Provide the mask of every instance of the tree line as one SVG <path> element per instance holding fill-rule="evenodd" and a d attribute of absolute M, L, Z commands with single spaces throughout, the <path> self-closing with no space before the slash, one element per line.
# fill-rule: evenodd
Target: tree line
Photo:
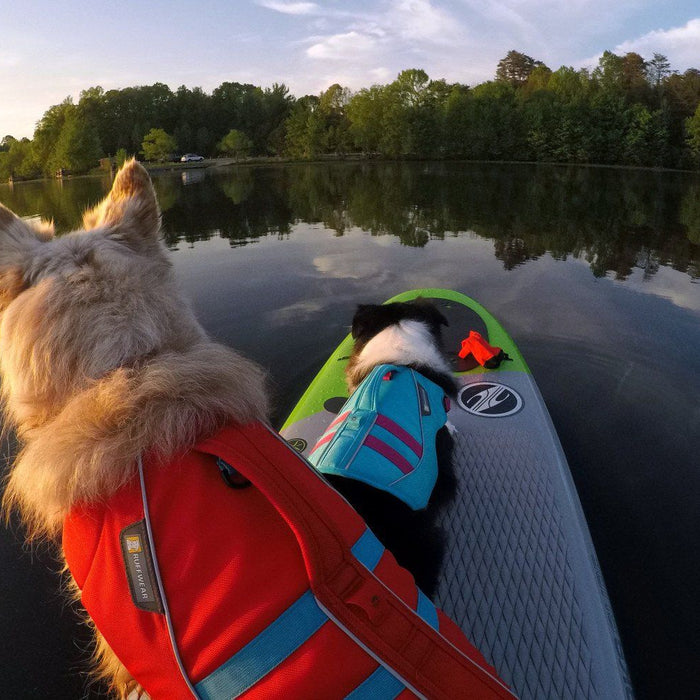
<path fill-rule="evenodd" d="M 32 139 L 17 139 L 7 134 L 0 143 L 0 179 L 41 177 L 65 170 L 76 173 L 87 172 L 106 156 L 120 161 L 132 153 L 149 160 L 166 160 L 190 151 L 205 156 L 275 156 L 301 160 L 355 154 L 388 158 L 421 158 L 529 161 L 696 168 L 700 166 L 700 70 L 691 67 L 682 74 L 672 70 L 666 57 L 657 53 L 648 61 L 636 53 L 617 55 L 606 50 L 593 71 L 563 66 L 555 70 L 519 51 L 510 51 L 498 64 L 494 79 L 473 87 L 431 79 L 423 69 L 403 70 L 393 82 L 353 92 L 336 83 L 321 94 L 294 98 L 283 83 L 267 88 L 225 81 L 209 95 L 200 88 L 179 87 L 175 92 L 163 83 L 104 91 L 100 86 L 81 91 L 77 104 L 70 98 L 49 108 L 38 122 Z"/>

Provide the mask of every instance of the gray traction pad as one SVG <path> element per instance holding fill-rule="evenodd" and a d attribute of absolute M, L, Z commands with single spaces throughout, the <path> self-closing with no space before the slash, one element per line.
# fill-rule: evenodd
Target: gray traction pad
<path fill-rule="evenodd" d="M 597 636 L 584 619 L 574 572 L 569 559 L 567 540 L 551 479 L 538 460 L 541 444 L 527 432 L 511 428 L 455 434 L 455 463 L 459 465 L 457 493 L 439 521 L 447 540 L 441 582 L 436 593 L 436 603 L 459 624 L 490 662 L 496 662 L 500 676 L 524 699 L 608 698 L 621 695 L 604 681 L 594 663 L 590 649 Z"/>

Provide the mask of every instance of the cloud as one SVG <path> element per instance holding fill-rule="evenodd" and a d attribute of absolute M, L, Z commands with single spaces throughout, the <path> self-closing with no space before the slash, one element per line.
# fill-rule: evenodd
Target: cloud
<path fill-rule="evenodd" d="M 643 270 L 637 269 L 625 280 L 612 280 L 616 285 L 642 293 L 654 295 L 668 300 L 679 307 L 700 313 L 700 297 L 697 293 L 697 289 L 688 281 L 688 274 L 666 266 L 660 266 L 656 273 L 649 279 L 645 279 Z"/>
<path fill-rule="evenodd" d="M 307 56 L 314 59 L 333 60 L 343 61 L 367 54 L 376 48 L 376 39 L 368 34 L 362 34 L 356 31 L 328 36 L 310 46 L 306 51 Z"/>
<path fill-rule="evenodd" d="M 433 6 L 430 0 L 394 0 L 385 16 L 386 24 L 393 29 L 404 40 L 426 41 L 440 44 L 447 43 L 456 38 L 459 24 L 446 10 Z"/>
<path fill-rule="evenodd" d="M 337 20 L 344 20 L 346 31 L 308 39 L 314 42 L 305 52 L 308 57 L 316 59 L 326 59 L 360 60 L 369 53 L 383 47 L 385 56 L 415 52 L 429 45 L 443 45 L 457 40 L 460 28 L 459 22 L 445 10 L 434 6 L 430 0 L 392 0 L 380 11 L 372 12 L 326 11 Z"/>
<path fill-rule="evenodd" d="M 320 9 L 316 3 L 308 2 L 281 2 L 274 0 L 261 0 L 257 3 L 263 7 L 285 14 L 298 15 L 307 15 L 316 13 Z"/>
<path fill-rule="evenodd" d="M 695 18 L 688 21 L 684 26 L 671 28 L 666 30 L 660 29 L 649 32 L 638 38 L 622 42 L 615 47 L 614 52 L 620 54 L 635 52 L 647 59 L 652 58 L 654 53 L 659 53 L 665 55 L 673 66 L 681 71 L 691 67 L 697 67 L 700 42 L 700 18 Z"/>
<path fill-rule="evenodd" d="M 316 299 L 318 300 L 301 300 L 282 307 L 277 308 L 266 313 L 265 318 L 265 323 L 266 327 L 286 327 L 290 318 L 294 319 L 296 323 L 306 322 L 318 318 L 326 309 L 326 300 Z"/>
<path fill-rule="evenodd" d="M 371 10 L 350 9 L 346 3 L 342 9 L 324 8 L 318 12 L 332 22 L 337 31 L 324 35 L 309 36 L 302 42 L 307 45 L 304 56 L 309 63 L 309 74 L 314 76 L 317 84 L 306 86 L 318 91 L 336 82 L 354 89 L 368 86 L 368 82 L 386 82 L 392 80 L 403 68 L 423 66 L 429 56 L 435 62 L 435 48 L 454 47 L 468 38 L 468 32 L 452 14 L 432 0 L 386 0 Z M 454 56 L 450 64 L 454 67 Z"/>

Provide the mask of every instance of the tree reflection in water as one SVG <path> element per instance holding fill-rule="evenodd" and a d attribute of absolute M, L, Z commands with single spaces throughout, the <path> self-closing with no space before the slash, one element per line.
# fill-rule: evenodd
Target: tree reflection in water
<path fill-rule="evenodd" d="M 395 236 L 406 246 L 421 247 L 432 241 L 469 232 L 494 241 L 494 254 L 508 270 L 548 253 L 558 260 L 572 256 L 587 260 L 595 277 L 612 273 L 616 279 L 626 279 L 636 267 L 644 270 L 644 276 L 653 276 L 660 266 L 669 265 L 697 279 L 700 274 L 700 175 L 694 173 L 568 166 L 442 162 L 368 162 L 364 161 L 224 168 L 197 172 L 199 178 L 183 180 L 180 174 L 158 174 L 154 178 L 163 213 L 165 240 L 173 248 L 181 242 L 191 244 L 218 236 L 229 240 L 233 246 L 243 245 L 263 236 L 291 236 L 296 222 L 319 224 L 341 236 L 355 227 L 375 236 Z M 78 226 L 82 209 L 100 198 L 109 185 L 108 180 L 84 178 L 65 181 L 47 181 L 0 187 L 0 201 L 23 215 L 40 215 L 54 220 L 60 232 Z"/>

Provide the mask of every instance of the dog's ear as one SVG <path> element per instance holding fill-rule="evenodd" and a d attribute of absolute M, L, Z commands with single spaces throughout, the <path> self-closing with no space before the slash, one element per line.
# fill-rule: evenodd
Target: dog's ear
<path fill-rule="evenodd" d="M 53 237 L 54 233 L 53 223 L 45 221 L 29 222 L 19 217 L 4 205 L 0 204 L 0 256 L 4 253 L 15 249 L 26 250 L 33 248 L 36 244 L 48 240 Z M 3 259 L 0 257 L 0 264 Z"/>
<path fill-rule="evenodd" d="M 435 309 L 435 321 L 439 324 L 443 325 L 447 327 L 449 326 L 449 323 L 446 317 L 437 309 Z"/>
<path fill-rule="evenodd" d="M 428 320 L 437 327 L 441 325 L 448 326 L 450 325 L 447 319 L 433 303 L 423 297 L 419 296 L 412 303 L 423 312 Z"/>
<path fill-rule="evenodd" d="M 353 339 L 357 339 L 366 334 L 371 329 L 372 323 L 372 319 L 375 317 L 377 305 L 370 305 L 362 304 L 358 306 L 353 318 L 351 332 Z"/>
<path fill-rule="evenodd" d="M 148 172 L 134 159 L 127 161 L 117 174 L 110 192 L 100 204 L 85 213 L 83 217 L 84 228 L 88 230 L 103 227 L 108 229 L 111 236 L 137 248 L 157 239 L 160 229 L 160 214 L 155 193 Z"/>
<path fill-rule="evenodd" d="M 48 224 L 41 228 L 37 228 L 23 220 L 7 208 L 0 204 L 0 311 L 25 288 L 24 274 L 25 269 L 32 257 L 34 250 L 44 241 L 49 239 L 53 234 L 52 227 Z"/>

